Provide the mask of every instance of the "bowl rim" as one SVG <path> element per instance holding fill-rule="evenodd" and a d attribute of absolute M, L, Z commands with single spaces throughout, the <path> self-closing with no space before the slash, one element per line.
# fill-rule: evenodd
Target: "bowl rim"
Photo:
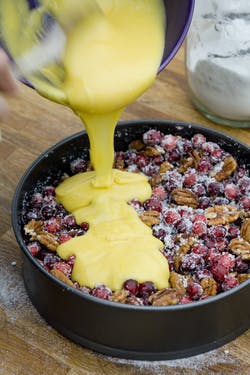
<path fill-rule="evenodd" d="M 42 266 L 36 260 L 29 251 L 24 241 L 18 222 L 18 205 L 20 193 L 24 183 L 32 171 L 41 161 L 49 156 L 49 154 L 59 147 L 82 136 L 87 134 L 85 130 L 82 130 L 59 141 L 40 154 L 30 165 L 26 170 L 20 180 L 15 190 L 12 201 L 11 212 L 11 220 L 14 233 L 17 241 L 23 253 L 32 263 L 35 267 L 53 282 L 54 282 L 64 290 L 66 290 L 71 293 L 93 303 L 105 305 L 109 307 L 128 310 L 149 311 L 167 311 L 192 310 L 208 304 L 215 303 L 219 300 L 226 298 L 250 285 L 250 279 L 229 290 L 212 297 L 199 301 L 189 302 L 191 303 L 166 306 L 129 305 L 102 299 L 82 292 L 79 290 L 66 284 L 51 274 Z M 133 120 L 119 121 L 116 127 L 116 131 L 119 130 L 119 127 L 147 125 L 151 126 L 164 125 L 169 126 L 173 125 L 180 128 L 190 128 L 202 133 L 204 131 L 209 134 L 218 136 L 220 138 L 232 141 L 244 148 L 250 153 L 250 146 L 222 132 L 198 124 L 175 120 L 169 120 L 141 119 L 139 120 Z"/>

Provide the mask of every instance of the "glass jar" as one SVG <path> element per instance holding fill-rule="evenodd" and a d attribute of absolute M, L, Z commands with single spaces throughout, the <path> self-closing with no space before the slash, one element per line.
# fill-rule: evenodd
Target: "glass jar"
<path fill-rule="evenodd" d="M 250 127 L 250 0 L 196 0 L 195 9 L 192 23 L 186 41 L 186 68 L 187 78 L 193 103 L 204 116 L 216 123 L 236 127 Z"/>

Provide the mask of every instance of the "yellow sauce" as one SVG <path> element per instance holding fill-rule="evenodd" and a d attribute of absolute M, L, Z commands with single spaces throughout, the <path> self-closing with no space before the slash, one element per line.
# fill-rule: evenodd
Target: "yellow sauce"
<path fill-rule="evenodd" d="M 92 287 L 101 282 L 114 290 L 119 290 L 126 279 L 133 278 L 139 282 L 152 281 L 160 289 L 168 286 L 169 270 L 166 259 L 159 250 L 164 245 L 152 235 L 152 230 L 141 221 L 134 209 L 127 204 L 130 199 L 137 198 L 142 202 L 151 196 L 151 188 L 145 176 L 112 169 L 114 157 L 114 149 L 113 145 L 114 131 L 118 118 L 125 107 L 143 93 L 154 81 L 162 57 L 164 45 L 165 25 L 164 9 L 162 0 L 99 0 L 98 3 L 103 12 L 92 12 L 90 17 L 86 17 L 69 32 L 63 62 L 65 73 L 65 78 L 62 89 L 68 105 L 82 118 L 90 140 L 90 156 L 94 171 L 79 174 L 65 180 L 56 190 L 56 196 L 66 209 L 74 215 L 78 224 L 88 222 L 90 226 L 89 230 L 85 235 L 74 238 L 60 245 L 56 251 L 64 259 L 74 254 L 76 258 L 71 278 L 81 285 Z M 55 0 L 50 2 L 59 18 L 62 13 L 63 6 L 69 4 L 69 0 Z M 14 9 L 9 9 L 11 16 Z"/>

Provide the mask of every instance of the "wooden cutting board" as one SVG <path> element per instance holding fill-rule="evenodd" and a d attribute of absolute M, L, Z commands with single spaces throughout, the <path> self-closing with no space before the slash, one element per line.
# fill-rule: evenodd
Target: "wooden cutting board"
<path fill-rule="evenodd" d="M 0 123 L 1 132 L 0 147 L 0 307 L 0 375 L 107 375 L 202 374 L 230 374 L 245 375 L 250 374 L 250 331 L 223 347 L 210 353 L 187 359 L 157 363 L 120 360 L 110 358 L 96 354 L 71 342 L 52 329 L 38 314 L 29 301 L 23 286 L 21 273 L 20 252 L 12 232 L 10 218 L 12 196 L 19 179 L 32 161 L 43 151 L 56 142 L 82 129 L 81 123 L 70 110 L 42 98 L 31 89 L 22 86 L 18 98 L 9 100 L 10 114 L 6 120 Z M 176 57 L 158 77 L 154 85 L 138 100 L 129 107 L 122 116 L 122 119 L 173 119 L 201 124 L 224 132 L 250 145 L 250 129 L 236 129 L 219 126 L 205 120 L 193 107 L 190 101 L 185 75 L 184 62 L 184 52 L 182 48 Z"/>

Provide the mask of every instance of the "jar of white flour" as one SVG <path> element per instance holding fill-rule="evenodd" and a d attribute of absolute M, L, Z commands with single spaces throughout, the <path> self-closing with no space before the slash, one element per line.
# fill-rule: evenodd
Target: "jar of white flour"
<path fill-rule="evenodd" d="M 214 122 L 235 127 L 250 127 L 250 0 L 196 0 L 194 15 L 191 27 L 188 34 L 186 44 L 186 65 L 187 77 L 193 102 L 200 112 Z"/>

